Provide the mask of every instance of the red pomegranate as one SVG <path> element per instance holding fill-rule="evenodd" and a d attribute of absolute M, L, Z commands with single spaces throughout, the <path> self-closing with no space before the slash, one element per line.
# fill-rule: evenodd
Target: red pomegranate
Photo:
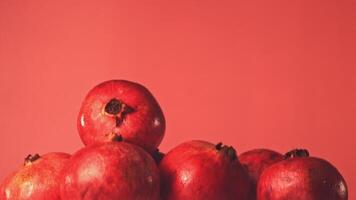
<path fill-rule="evenodd" d="M 152 153 L 163 139 L 165 128 L 165 119 L 161 109 L 158 103 L 148 89 L 138 83 L 122 80 L 111 80 L 102 83 L 90 90 L 82 104 L 78 117 L 77 123 L 80 136 L 84 144 L 88 145 L 100 142 L 110 141 L 114 133 L 122 136 L 126 142 L 132 143 L 140 146 Z"/>
<path fill-rule="evenodd" d="M 241 164 L 245 167 L 249 175 L 251 184 L 249 195 L 249 200 L 255 200 L 256 198 L 256 193 L 257 183 L 260 176 L 264 170 L 264 169 L 273 164 L 282 160 L 283 160 L 283 155 L 277 152 L 267 149 L 255 149 L 243 153 L 239 156 L 239 160 Z"/>
<path fill-rule="evenodd" d="M 50 153 L 40 156 L 37 154 L 33 155 L 29 155 L 25 160 L 24 165 L 17 171 L 13 173 L 8 177 L 4 181 L 1 186 L 1 190 L 0 199 L 5 200 L 60 200 L 59 187 L 59 180 L 60 172 L 70 157 L 70 155 L 65 153 Z"/>
<path fill-rule="evenodd" d="M 107 142 L 88 146 L 80 150 L 74 154 L 63 171 L 60 182 L 61 198 L 67 200 L 131 200 L 159 200 L 159 174 L 158 169 L 154 161 L 150 155 L 138 146 L 123 142 Z"/>
<path fill-rule="evenodd" d="M 348 192 L 345 180 L 335 167 L 328 162 L 320 158 L 310 157 L 308 151 L 298 149 L 289 152 L 285 155 L 285 159 L 265 169 L 259 179 L 257 191 L 257 199 L 260 200 L 348 200 Z"/>
<path fill-rule="evenodd" d="M 173 149 L 164 156 L 159 166 L 161 178 L 161 198 L 164 200 L 180 200 L 184 199 L 205 200 L 246 200 L 249 187 L 248 176 L 239 162 L 233 147 L 223 145 L 220 143 L 216 145 L 203 141 L 191 141 L 182 144 Z"/>

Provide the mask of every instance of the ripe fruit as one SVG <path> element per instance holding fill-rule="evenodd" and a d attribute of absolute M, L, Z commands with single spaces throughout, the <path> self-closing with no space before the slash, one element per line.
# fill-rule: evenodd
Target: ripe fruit
<path fill-rule="evenodd" d="M 247 198 L 248 186 L 248 176 L 239 162 L 233 147 L 225 146 L 220 143 L 216 145 L 203 141 L 191 141 L 182 144 L 173 149 L 165 155 L 159 165 L 161 176 L 161 196 L 163 200 L 193 199 L 196 200 L 215 200 L 219 199 L 230 200 L 244 200 Z"/>
<path fill-rule="evenodd" d="M 82 104 L 77 121 L 77 124 L 80 136 L 84 144 L 88 145 L 100 142 L 110 141 L 114 134 L 122 136 L 126 142 L 132 143 L 140 146 L 150 152 L 154 151 L 163 139 L 165 128 L 165 119 L 161 109 L 158 103 L 150 92 L 143 86 L 137 83 L 123 80 L 110 80 L 102 83 L 93 88 L 87 95 Z"/>
<path fill-rule="evenodd" d="M 256 198 L 256 193 L 257 183 L 260 176 L 264 170 L 265 169 L 271 165 L 282 160 L 283 160 L 283 155 L 277 152 L 271 150 L 265 149 L 255 149 L 242 153 L 239 157 L 239 159 L 241 163 L 246 169 L 249 175 L 251 184 L 249 195 L 249 200 L 255 200 Z"/>
<path fill-rule="evenodd" d="M 65 153 L 49 153 L 42 156 L 40 156 L 37 154 L 33 155 L 29 155 L 25 160 L 24 164 L 19 170 L 15 172 L 5 179 L 1 186 L 1 190 L 0 199 L 3 200 L 45 200 L 49 199 L 54 200 L 60 200 L 59 188 L 59 184 L 58 179 L 60 175 L 60 172 L 68 159 L 69 159 L 70 155 Z"/>
<path fill-rule="evenodd" d="M 74 154 L 63 171 L 60 182 L 61 198 L 68 200 L 118 200 L 159 200 L 159 174 L 158 169 L 154 161 L 149 154 L 139 147 L 125 142 L 106 142 L 85 147 Z"/>
<path fill-rule="evenodd" d="M 259 181 L 257 191 L 257 199 L 260 200 L 338 200 L 348 200 L 348 192 L 346 183 L 342 176 L 335 167 L 328 162 L 320 158 L 310 157 L 308 151 L 298 149 L 287 153 L 285 156 L 285 160 L 279 162 L 267 168 L 262 174 Z"/>

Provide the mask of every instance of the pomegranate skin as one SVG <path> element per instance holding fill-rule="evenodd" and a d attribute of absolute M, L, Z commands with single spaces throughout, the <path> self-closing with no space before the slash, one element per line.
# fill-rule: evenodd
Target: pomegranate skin
<path fill-rule="evenodd" d="M 313 157 L 307 157 L 308 153 L 302 157 L 298 156 L 293 156 L 277 163 L 267 168 L 260 177 L 257 190 L 257 199 L 260 200 L 348 200 L 348 192 L 345 180 L 335 167 L 328 162 L 322 159 Z"/>
<path fill-rule="evenodd" d="M 0 192 L 1 190 L 0 199 L 3 200 L 49 200 L 47 199 L 56 200 L 60 200 L 59 185 L 58 178 L 59 180 L 60 173 L 66 163 L 70 157 L 70 155 L 65 153 L 59 153 L 55 152 L 53 153 L 49 153 L 42 156 L 38 156 L 38 154 L 32 156 L 30 155 L 26 158 L 25 163 L 19 170 L 13 173 L 5 179 L 1 186 Z"/>
<path fill-rule="evenodd" d="M 259 179 L 260 176 L 265 169 L 271 165 L 280 161 L 283 160 L 283 155 L 275 151 L 267 149 L 254 149 L 240 154 L 239 158 L 240 162 L 246 169 L 249 175 L 250 180 L 251 184 L 249 195 L 249 200 L 255 200 L 256 198 L 257 183 Z"/>
<path fill-rule="evenodd" d="M 152 200 L 158 200 L 160 191 L 159 184 L 159 174 L 158 169 L 154 161 L 149 154 L 139 147 L 125 142 L 106 142 L 85 147 L 74 154 L 63 171 L 60 180 L 60 184 L 61 198 L 68 200 Z"/>
<path fill-rule="evenodd" d="M 187 199 L 202 200 L 215 200 L 219 199 L 230 200 L 246 200 L 249 187 L 248 176 L 239 162 L 237 158 L 235 150 L 231 147 L 216 145 L 216 146 L 208 142 L 195 140 L 195 141 L 186 142 L 174 148 L 165 155 L 161 161 L 159 166 L 161 178 L 161 200 L 183 200 Z"/>
<path fill-rule="evenodd" d="M 125 141 L 142 147 L 150 152 L 154 152 L 161 142 L 164 136 L 165 128 L 165 119 L 162 111 L 158 103 L 148 89 L 138 83 L 122 80 L 110 80 L 100 84 L 91 89 L 82 103 L 80 111 L 77 120 L 77 125 L 80 137 L 85 145 L 88 145 L 103 142 L 110 141 L 113 134 L 121 135 Z"/>

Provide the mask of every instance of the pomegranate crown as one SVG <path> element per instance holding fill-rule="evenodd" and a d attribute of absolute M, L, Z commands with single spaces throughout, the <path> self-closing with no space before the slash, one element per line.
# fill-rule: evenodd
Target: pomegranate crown
<path fill-rule="evenodd" d="M 298 157 L 309 157 L 309 153 L 308 150 L 304 149 L 295 149 L 293 150 L 292 150 L 288 152 L 284 155 L 284 159 L 288 159 Z"/>
<path fill-rule="evenodd" d="M 226 156 L 231 160 L 235 160 L 237 159 L 237 155 L 236 151 L 232 146 L 224 145 L 220 142 L 221 143 L 216 144 L 215 146 L 216 150 L 217 150 L 222 153 L 222 154 Z"/>
<path fill-rule="evenodd" d="M 26 166 L 34 162 L 40 158 L 40 155 L 38 154 L 33 154 L 35 155 L 30 154 L 25 158 L 24 165 Z"/>

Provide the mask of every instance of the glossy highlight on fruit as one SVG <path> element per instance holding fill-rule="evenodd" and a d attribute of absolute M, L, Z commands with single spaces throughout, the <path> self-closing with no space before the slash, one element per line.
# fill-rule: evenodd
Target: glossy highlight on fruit
<path fill-rule="evenodd" d="M 249 175 L 251 184 L 249 195 L 249 200 L 254 200 L 256 199 L 256 195 L 257 183 L 259 179 L 260 176 L 265 169 L 271 165 L 280 161 L 283 160 L 283 155 L 275 151 L 267 149 L 255 149 L 242 153 L 239 157 L 240 163 L 245 167 Z"/>
<path fill-rule="evenodd" d="M 215 145 L 208 142 L 195 140 L 195 141 L 186 142 L 174 148 L 165 155 L 161 161 L 159 166 L 161 177 L 161 196 L 162 200 L 179 200 L 183 199 L 206 200 L 215 200 L 219 199 L 230 200 L 246 200 L 248 191 L 249 184 L 248 176 L 238 160 L 235 149 L 229 146 L 220 144 Z"/>
<path fill-rule="evenodd" d="M 116 134 L 122 136 L 126 142 L 132 143 L 140 146 L 150 152 L 154 152 L 163 139 L 165 129 L 165 119 L 162 111 L 158 103 L 148 89 L 137 83 L 124 80 L 111 80 L 101 83 L 90 90 L 82 104 L 77 121 L 78 130 L 81 138 L 84 144 L 88 145 L 107 141 L 111 141 L 111 137 Z"/>
<path fill-rule="evenodd" d="M 140 147 L 124 142 L 106 142 L 85 147 L 74 154 L 63 171 L 60 181 L 61 198 L 68 200 L 132 200 L 158 200 L 160 191 L 159 184 L 159 174 L 157 166 L 151 156 Z"/>
<path fill-rule="evenodd" d="M 348 200 L 348 191 L 346 183 L 344 179 L 337 169 L 330 163 L 322 159 L 314 157 L 309 157 L 309 153 L 307 150 L 297 149 L 287 153 L 284 160 L 277 163 L 265 169 L 260 178 L 257 190 L 257 199 L 260 200 L 334 200 Z"/>
<path fill-rule="evenodd" d="M 17 171 L 13 173 L 5 179 L 1 186 L 0 192 L 1 190 L 0 199 L 3 200 L 49 200 L 47 199 L 56 200 L 60 200 L 59 187 L 59 179 L 60 173 L 66 163 L 70 157 L 70 155 L 65 153 L 50 153 L 40 156 L 37 154 L 27 156 L 25 160 L 24 165 Z"/>

